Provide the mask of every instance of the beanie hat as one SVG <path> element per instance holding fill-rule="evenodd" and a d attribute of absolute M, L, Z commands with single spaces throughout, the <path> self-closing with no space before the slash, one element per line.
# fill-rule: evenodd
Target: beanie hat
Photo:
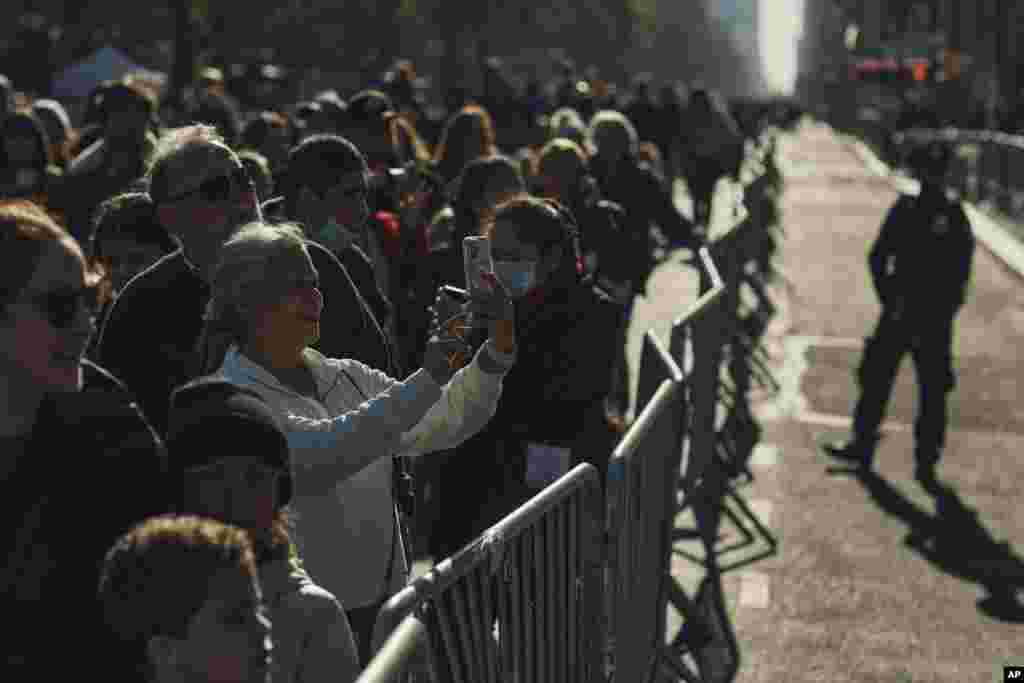
<path fill-rule="evenodd" d="M 284 506 L 292 499 L 292 483 L 289 448 L 286 437 L 275 414 L 256 391 L 236 385 L 220 375 L 197 378 L 172 392 L 167 436 L 168 468 L 173 477 L 181 477 L 187 469 L 206 465 L 229 456 L 255 456 L 282 473 L 279 483 L 279 505 Z"/>

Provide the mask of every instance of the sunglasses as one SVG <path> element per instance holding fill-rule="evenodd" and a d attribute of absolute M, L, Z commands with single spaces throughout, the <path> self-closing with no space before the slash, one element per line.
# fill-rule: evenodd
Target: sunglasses
<path fill-rule="evenodd" d="M 28 298 L 36 308 L 43 314 L 53 327 L 60 329 L 66 329 L 71 327 L 79 312 L 85 309 L 91 317 L 95 317 L 99 309 L 99 288 L 95 285 L 76 290 L 68 289 L 61 289 L 32 295 Z"/>
<path fill-rule="evenodd" d="M 234 167 L 229 173 L 208 179 L 192 190 L 168 197 L 167 201 L 179 201 L 197 195 L 205 202 L 220 202 L 230 200 L 236 189 L 243 192 L 255 191 L 255 187 L 248 172 L 245 167 L 240 165 Z"/>

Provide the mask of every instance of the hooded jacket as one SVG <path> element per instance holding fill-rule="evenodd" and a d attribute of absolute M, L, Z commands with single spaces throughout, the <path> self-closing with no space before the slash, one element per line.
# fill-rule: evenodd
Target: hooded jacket
<path fill-rule="evenodd" d="M 275 376 L 231 347 L 219 371 L 231 382 L 254 389 L 282 416 L 292 458 L 294 493 L 292 504 L 297 519 L 294 540 L 311 574 L 349 609 L 366 606 L 393 594 L 403 586 L 408 569 L 395 523 L 392 489 L 392 455 L 416 455 L 454 447 L 482 429 L 493 416 L 501 394 L 503 378 L 515 359 L 496 351 L 490 342 L 442 388 L 425 370 L 418 370 L 402 383 L 355 360 L 331 359 L 308 347 L 303 354 L 317 384 L 317 398 L 305 397 L 280 382 Z M 390 558 L 390 584 L 384 584 Z"/>
<path fill-rule="evenodd" d="M 269 561 L 259 566 L 260 584 L 273 628 L 272 680 L 276 683 L 349 683 L 358 677 L 360 669 L 354 638 L 342 606 L 333 595 L 316 584 L 296 560 L 284 558 Z"/>
<path fill-rule="evenodd" d="M 455 454 L 442 464 L 441 481 L 442 518 L 437 540 L 444 554 L 450 554 L 525 501 L 535 491 L 526 486 L 529 444 L 540 444 L 570 451 L 571 466 L 588 461 L 603 472 L 617 438 L 606 421 L 605 400 L 610 392 L 619 338 L 616 333 L 624 323 L 625 309 L 586 278 L 544 290 L 544 303 L 528 317 L 517 313 L 517 337 L 520 359 L 507 376 L 494 418 L 481 431 L 456 449 Z M 461 482 L 472 482 L 472 486 L 460 486 Z"/>

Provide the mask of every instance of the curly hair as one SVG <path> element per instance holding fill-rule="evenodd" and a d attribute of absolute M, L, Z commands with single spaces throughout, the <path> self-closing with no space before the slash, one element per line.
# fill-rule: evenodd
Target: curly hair
<path fill-rule="evenodd" d="M 254 582 L 258 580 L 253 544 L 245 531 L 213 520 L 190 516 L 165 515 L 147 520 L 120 537 L 106 555 L 98 588 L 98 597 L 108 624 L 121 643 L 131 648 L 130 661 L 144 678 L 150 678 L 151 665 L 146 654 L 148 641 L 155 636 L 185 637 L 191 621 L 207 600 L 209 578 L 219 571 L 234 570 Z"/>

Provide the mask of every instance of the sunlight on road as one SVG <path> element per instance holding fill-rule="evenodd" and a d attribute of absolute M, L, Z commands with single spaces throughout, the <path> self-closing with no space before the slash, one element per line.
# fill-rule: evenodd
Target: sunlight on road
<path fill-rule="evenodd" d="M 788 94 L 793 92 L 797 75 L 797 63 L 798 45 L 802 32 L 802 23 L 804 7 L 804 0 L 759 0 L 759 39 L 762 63 L 767 86 L 773 91 Z"/>

